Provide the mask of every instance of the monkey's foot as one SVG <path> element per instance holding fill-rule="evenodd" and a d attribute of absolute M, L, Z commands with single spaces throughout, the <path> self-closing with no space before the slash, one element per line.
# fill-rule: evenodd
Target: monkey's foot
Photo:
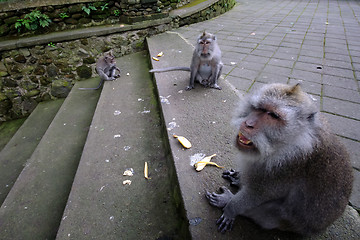
<path fill-rule="evenodd" d="M 223 186 L 220 188 L 222 192 L 221 194 L 211 193 L 207 191 L 206 192 L 206 197 L 209 201 L 209 203 L 213 206 L 221 208 L 225 207 L 226 205 L 231 199 L 234 195 L 229 189 L 224 186 Z"/>
<path fill-rule="evenodd" d="M 220 226 L 218 226 L 218 231 L 222 232 L 220 233 L 225 233 L 228 229 L 230 232 L 233 226 L 233 222 L 234 224 L 235 218 L 233 217 L 226 217 L 224 212 L 224 214 L 217 220 L 216 224 Z"/>
<path fill-rule="evenodd" d="M 230 185 L 235 187 L 239 187 L 239 189 L 241 185 L 240 180 L 240 174 L 239 172 L 234 170 L 235 169 L 231 169 L 229 170 L 225 170 L 222 175 L 222 177 L 230 181 Z"/>
<path fill-rule="evenodd" d="M 215 84 L 210 85 L 211 88 L 216 88 L 214 89 L 222 90 L 222 89 L 219 85 Z"/>
<path fill-rule="evenodd" d="M 188 91 L 195 88 L 193 87 L 195 86 L 189 86 L 191 85 L 187 86 L 185 90 Z"/>

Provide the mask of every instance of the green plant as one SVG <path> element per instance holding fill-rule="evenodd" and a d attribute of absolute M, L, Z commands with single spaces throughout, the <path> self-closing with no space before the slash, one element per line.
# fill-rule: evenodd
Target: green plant
<path fill-rule="evenodd" d="M 49 45 L 47 46 L 52 47 L 56 47 L 56 45 L 52 42 L 51 42 L 47 44 Z"/>
<path fill-rule="evenodd" d="M 108 8 L 107 4 L 108 6 L 108 3 L 103 4 L 105 5 L 100 6 L 101 10 L 102 11 L 103 11 Z"/>
<path fill-rule="evenodd" d="M 68 18 L 69 16 L 68 17 L 67 13 L 61 13 L 59 14 L 60 18 L 65 19 L 63 18 Z"/>
<path fill-rule="evenodd" d="M 84 7 L 83 5 L 82 10 L 89 15 L 90 15 L 91 10 L 96 11 L 97 10 L 96 7 L 91 4 L 88 4 L 87 8 L 85 5 Z"/>
<path fill-rule="evenodd" d="M 18 19 L 16 23 L 15 24 L 15 28 L 18 29 L 19 32 L 23 26 L 27 29 L 31 31 L 35 30 L 39 28 L 39 26 L 44 28 L 48 26 L 51 22 L 51 19 L 45 14 L 44 14 L 37 10 L 35 10 L 30 13 L 26 14 L 23 19 Z"/>
<path fill-rule="evenodd" d="M 120 14 L 120 10 L 116 9 L 115 11 L 114 9 L 114 14 L 115 16 L 119 16 Z"/>

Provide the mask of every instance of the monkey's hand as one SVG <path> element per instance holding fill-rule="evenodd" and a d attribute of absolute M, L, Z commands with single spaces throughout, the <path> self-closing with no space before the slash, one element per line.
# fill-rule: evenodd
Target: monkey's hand
<path fill-rule="evenodd" d="M 214 193 L 215 192 L 211 193 L 207 191 L 206 192 L 206 197 L 209 201 L 210 205 L 221 208 L 225 207 L 234 195 L 229 189 L 224 186 L 223 186 L 219 189 L 221 189 L 222 193 L 218 194 Z"/>
<path fill-rule="evenodd" d="M 216 224 L 220 226 L 218 226 L 218 231 L 222 232 L 220 233 L 225 233 L 228 229 L 230 232 L 233 226 L 234 220 L 235 222 L 235 217 L 227 217 L 224 212 L 221 217 L 217 220 Z"/>
<path fill-rule="evenodd" d="M 230 181 L 230 185 L 236 187 L 240 188 L 241 185 L 240 180 L 240 174 L 239 172 L 234 170 L 235 169 L 231 169 L 223 172 L 222 177 Z"/>

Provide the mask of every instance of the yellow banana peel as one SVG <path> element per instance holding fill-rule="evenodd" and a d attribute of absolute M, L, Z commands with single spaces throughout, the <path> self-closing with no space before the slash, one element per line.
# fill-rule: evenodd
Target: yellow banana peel
<path fill-rule="evenodd" d="M 209 164 L 212 165 L 213 165 L 219 168 L 223 168 L 223 167 L 218 165 L 218 164 L 215 163 L 210 161 L 212 157 L 216 156 L 216 154 L 213 154 L 213 155 L 203 158 L 202 160 L 196 163 L 195 162 L 194 168 L 195 166 L 196 171 L 200 171 L 205 168 L 205 166 Z"/>
<path fill-rule="evenodd" d="M 146 179 L 150 179 L 148 176 L 148 166 L 147 162 L 145 162 L 144 169 L 144 176 Z"/>
<path fill-rule="evenodd" d="M 178 140 L 183 146 L 183 147 L 187 148 L 191 148 L 192 145 L 191 145 L 190 141 L 185 138 L 186 137 L 181 136 L 173 135 L 173 137 L 178 139 Z"/>

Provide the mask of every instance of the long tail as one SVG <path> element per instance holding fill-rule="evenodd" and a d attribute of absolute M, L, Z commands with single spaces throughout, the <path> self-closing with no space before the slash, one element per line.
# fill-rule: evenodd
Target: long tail
<path fill-rule="evenodd" d="M 188 67 L 168 67 L 168 68 L 152 69 L 148 72 L 160 72 L 175 71 L 190 71 L 190 68 Z"/>
<path fill-rule="evenodd" d="M 98 86 L 94 88 L 77 88 L 80 90 L 98 90 L 100 88 L 104 81 L 102 78 Z"/>

